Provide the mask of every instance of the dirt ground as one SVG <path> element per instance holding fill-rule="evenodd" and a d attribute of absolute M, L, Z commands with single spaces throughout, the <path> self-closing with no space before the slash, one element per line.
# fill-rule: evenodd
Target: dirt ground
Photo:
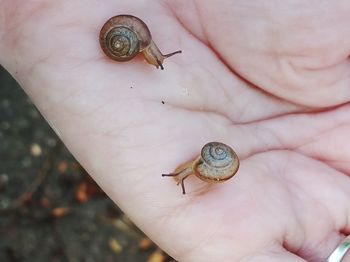
<path fill-rule="evenodd" d="M 59 262 L 63 261 L 74 262 L 148 261 L 149 262 L 174 261 L 157 247 L 135 227 L 132 223 L 90 178 L 84 170 L 67 150 L 48 125 L 16 82 L 5 70 L 0 67 L 0 247 L 0 262 L 39 262 L 46 261 Z"/>

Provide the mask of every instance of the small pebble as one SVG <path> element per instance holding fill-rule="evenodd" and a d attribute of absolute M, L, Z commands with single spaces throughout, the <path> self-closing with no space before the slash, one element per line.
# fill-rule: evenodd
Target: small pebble
<path fill-rule="evenodd" d="M 11 202 L 10 201 L 8 198 L 2 198 L 0 201 L 0 209 L 5 209 L 9 207 Z"/>
<path fill-rule="evenodd" d="M 30 167 L 32 163 L 29 157 L 27 155 L 21 162 L 22 166 L 26 168 Z"/>
<path fill-rule="evenodd" d="M 113 225 L 118 229 L 124 232 L 126 232 L 130 231 L 130 229 L 129 225 L 127 225 L 124 221 L 120 219 L 117 219 L 113 221 Z"/>
<path fill-rule="evenodd" d="M 110 248 L 113 252 L 117 254 L 121 253 L 123 248 L 122 249 L 122 245 L 118 242 L 118 240 L 114 238 L 110 238 L 108 242 Z"/>
<path fill-rule="evenodd" d="M 165 257 L 164 253 L 160 250 L 156 250 L 156 251 L 152 253 L 150 257 L 148 258 L 147 262 L 164 262 L 166 257 Z"/>
<path fill-rule="evenodd" d="M 0 175 L 0 190 L 4 189 L 4 187 L 5 189 L 8 183 L 9 179 L 9 178 L 7 174 L 3 173 L 1 174 Z"/>
<path fill-rule="evenodd" d="M 52 138 L 48 138 L 46 142 L 49 147 L 54 147 L 57 143 L 56 139 Z"/>
<path fill-rule="evenodd" d="M 2 173 L 1 175 L 0 173 L 0 184 L 5 184 L 9 181 L 9 177 L 6 173 Z"/>
<path fill-rule="evenodd" d="M 31 145 L 30 150 L 32 156 L 37 157 L 41 155 L 42 154 L 42 150 L 39 144 L 35 143 Z"/>

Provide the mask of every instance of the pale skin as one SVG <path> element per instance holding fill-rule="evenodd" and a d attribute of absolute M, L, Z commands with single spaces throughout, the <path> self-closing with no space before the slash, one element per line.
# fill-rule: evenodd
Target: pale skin
<path fill-rule="evenodd" d="M 323 261 L 350 231 L 350 137 L 350 64 L 350 2 L 346 0 L 326 1 L 289 0 L 285 1 L 229 1 L 148 1 L 88 0 L 82 1 L 0 0 L 0 62 L 19 82 L 51 125 L 74 155 L 103 189 L 150 238 L 178 261 Z M 128 63 L 117 63 L 107 58 L 100 49 L 98 41 L 99 29 L 109 17 L 124 13 L 132 14 L 141 18 L 149 26 L 155 42 L 164 54 L 181 49 L 184 53 L 165 59 L 163 71 L 145 63 L 141 56 Z M 160 174 L 174 171 L 176 167 L 196 157 L 203 145 L 210 141 L 219 141 L 231 145 L 240 157 L 241 165 L 235 177 L 223 183 L 208 186 L 193 176 L 186 179 L 186 195 L 182 195 L 181 190 L 171 178 L 162 178 Z"/>

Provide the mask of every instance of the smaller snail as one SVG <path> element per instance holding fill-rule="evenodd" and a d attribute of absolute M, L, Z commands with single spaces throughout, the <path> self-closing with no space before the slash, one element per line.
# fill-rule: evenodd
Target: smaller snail
<path fill-rule="evenodd" d="M 153 41 L 150 31 L 145 23 L 140 19 L 131 15 L 119 15 L 111 18 L 104 24 L 100 32 L 99 41 L 102 49 L 107 56 L 112 59 L 120 62 L 129 61 L 142 51 L 145 58 L 148 63 L 154 65 L 158 68 L 159 66 L 163 71 L 163 60 L 176 54 L 181 53 L 181 51 L 177 51 L 164 55 L 160 51 Z"/>
<path fill-rule="evenodd" d="M 203 181 L 211 183 L 222 182 L 227 180 L 234 176 L 238 170 L 239 166 L 239 160 L 237 155 L 232 148 L 222 143 L 218 142 L 210 142 L 203 147 L 201 151 L 201 155 L 197 157 L 194 161 L 191 161 L 177 168 L 174 173 L 166 174 L 162 174 L 163 178 L 165 176 L 174 177 L 177 182 L 177 185 L 181 184 L 182 188 L 182 193 L 185 194 L 184 180 L 190 175 L 194 174 Z"/>

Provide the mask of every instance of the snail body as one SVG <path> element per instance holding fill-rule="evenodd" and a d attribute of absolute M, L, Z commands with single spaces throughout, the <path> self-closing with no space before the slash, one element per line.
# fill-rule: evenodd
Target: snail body
<path fill-rule="evenodd" d="M 182 51 L 177 51 L 169 54 L 163 55 L 152 39 L 150 31 L 145 23 L 140 19 L 131 15 L 119 15 L 111 18 L 105 23 L 101 29 L 99 39 L 100 45 L 104 53 L 110 58 L 119 62 L 124 62 L 133 59 L 137 54 L 142 53 L 148 63 L 163 69 L 163 60 Z"/>
<path fill-rule="evenodd" d="M 222 182 L 227 180 L 234 176 L 238 170 L 239 166 L 239 160 L 237 155 L 232 148 L 223 143 L 217 142 L 209 142 L 202 148 L 201 153 L 195 160 L 182 165 L 176 169 L 174 173 L 166 174 L 162 174 L 162 176 L 169 176 L 174 177 L 178 185 L 181 184 L 183 194 L 185 194 L 184 179 L 193 174 L 202 180 L 206 182 L 213 183 Z"/>

